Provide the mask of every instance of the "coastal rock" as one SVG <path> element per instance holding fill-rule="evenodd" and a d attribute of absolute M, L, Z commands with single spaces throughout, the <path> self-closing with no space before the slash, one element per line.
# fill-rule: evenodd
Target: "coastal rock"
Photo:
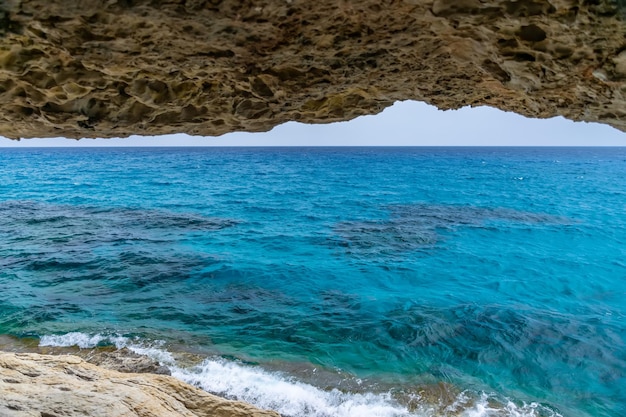
<path fill-rule="evenodd" d="M 0 352 L 27 353 L 34 353 L 50 355 L 70 355 L 77 356 L 88 362 L 110 370 L 129 373 L 150 373 L 166 375 L 171 375 L 170 369 L 148 356 L 136 353 L 127 348 L 116 349 L 110 346 L 103 346 L 90 349 L 82 349 L 75 346 L 40 346 L 40 340 L 37 338 L 16 338 L 9 335 L 0 335 Z"/>
<path fill-rule="evenodd" d="M 165 417 L 169 416 L 254 417 L 280 417 L 274 412 L 261 410 L 243 403 L 220 398 L 165 375 L 122 373 L 102 368 L 86 362 L 77 356 L 65 355 L 57 356 L 28 353 L 0 353 L 0 416 L 6 417 L 103 416 L 109 417 L 156 416 Z"/>
<path fill-rule="evenodd" d="M 74 3 L 61 0 L 5 0 L 0 3 L 0 135 L 12 138 L 45 137 L 108 137 L 178 133 L 210 136 L 235 131 L 265 131 L 288 120 L 319 124 L 350 119 L 360 115 L 377 113 L 398 100 L 420 100 L 444 109 L 487 105 L 533 117 L 545 118 L 560 115 L 570 119 L 606 123 L 626 132 L 625 0 L 356 0 L 86 0 Z"/>
<path fill-rule="evenodd" d="M 167 375 L 171 374 L 169 368 L 161 365 L 154 360 L 146 356 L 135 353 L 126 348 L 113 351 L 92 351 L 84 358 L 88 362 L 110 370 L 127 373 L 149 373 Z"/>

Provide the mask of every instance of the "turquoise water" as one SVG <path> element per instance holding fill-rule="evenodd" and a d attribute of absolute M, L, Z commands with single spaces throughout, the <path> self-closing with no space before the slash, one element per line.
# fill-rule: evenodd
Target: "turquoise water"
<path fill-rule="evenodd" d="M 626 416 L 626 148 L 136 148 L 0 149 L 0 334 L 40 339 L 41 345 L 124 346 L 152 355 L 171 367 L 174 375 L 208 390 L 275 409 L 286 416 Z M 182 353 L 194 353 L 196 362 L 182 361 Z"/>

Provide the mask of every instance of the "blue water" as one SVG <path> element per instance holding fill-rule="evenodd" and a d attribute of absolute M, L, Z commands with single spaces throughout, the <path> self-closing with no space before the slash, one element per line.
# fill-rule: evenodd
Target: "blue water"
<path fill-rule="evenodd" d="M 42 345 L 123 345 L 155 356 L 170 366 L 176 376 L 209 390 L 276 409 L 284 415 L 337 416 L 626 416 L 626 148 L 68 148 L 64 149 L 0 149 L 0 335 L 40 339 Z M 194 353 L 197 362 L 180 361 L 181 353 Z"/>

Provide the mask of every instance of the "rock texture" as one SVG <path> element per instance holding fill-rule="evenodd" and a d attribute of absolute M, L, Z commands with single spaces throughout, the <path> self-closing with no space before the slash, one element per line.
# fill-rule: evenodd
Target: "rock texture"
<path fill-rule="evenodd" d="M 90 349 L 85 349 L 74 346 L 67 347 L 59 346 L 39 346 L 40 338 L 18 338 L 8 335 L 4 335 L 0 334 L 0 352 L 25 353 L 35 353 L 49 355 L 70 355 L 77 356 L 88 362 L 110 370 L 131 373 L 150 373 L 167 375 L 171 374 L 169 368 L 165 366 L 145 355 L 141 355 L 132 351 L 127 348 L 117 349 L 111 346 L 100 346 Z M 194 358 L 196 361 L 200 358 Z"/>
<path fill-rule="evenodd" d="M 110 370 L 128 373 L 149 373 L 165 375 L 171 375 L 169 368 L 160 364 L 146 356 L 140 355 L 133 352 L 126 348 L 118 350 L 110 351 L 92 350 L 83 358 L 88 362 Z"/>
<path fill-rule="evenodd" d="M 149 416 L 170 417 L 193 416 L 230 417 L 280 417 L 274 412 L 260 410 L 246 404 L 219 398 L 177 380 L 169 376 L 149 374 L 127 374 L 104 369 L 84 361 L 79 357 L 68 355 L 57 356 L 28 353 L 0 353 L 0 417 L 83 417 L 87 416 L 120 417 Z"/>
<path fill-rule="evenodd" d="M 0 4 L 0 134 L 10 138 L 63 136 L 70 137 L 103 137 L 184 132 L 196 135 L 217 135 L 233 131 L 263 131 L 290 120 L 312 123 L 346 120 L 360 115 L 377 113 L 395 101 L 409 99 L 425 101 L 444 109 L 485 105 L 540 118 L 562 115 L 571 119 L 606 123 L 626 132 L 626 24 L 624 20 L 625 0 L 161 0 L 3 0 Z"/>

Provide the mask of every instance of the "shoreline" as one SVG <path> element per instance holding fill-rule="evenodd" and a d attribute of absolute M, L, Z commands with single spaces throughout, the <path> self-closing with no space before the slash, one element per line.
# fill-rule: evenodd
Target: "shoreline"
<path fill-rule="evenodd" d="M 272 417 L 279 417 L 279 413 L 260 409 L 244 402 L 225 399 L 188 384 L 170 375 L 169 370 L 148 357 L 134 353 L 127 349 L 114 350 L 103 348 L 90 349 L 76 354 L 77 349 L 51 349 L 49 353 L 0 351 L 0 415 L 20 417 L 33 416 L 41 417 L 66 416 L 157 416 Z M 25 350 L 35 350 L 29 346 Z"/>
<path fill-rule="evenodd" d="M 513 402 L 494 393 L 469 391 L 443 381 L 428 383 L 407 389 L 384 384 L 379 386 L 367 384 L 350 389 L 348 381 L 332 382 L 319 375 L 325 383 L 316 386 L 283 370 L 249 367 L 228 360 L 212 359 L 188 352 L 178 352 L 172 357 L 168 351 L 162 356 L 131 346 L 98 345 L 89 347 L 74 345 L 42 345 L 39 338 L 20 338 L 9 335 L 0 335 L 0 417 L 144 416 L 279 417 L 331 416 L 336 417 L 401 417 L 471 415 L 476 417 L 503 416 L 534 417 L 542 416 L 563 417 L 560 413 L 533 402 Z M 114 406 L 121 401 L 128 409 L 119 411 Z M 150 411 L 145 411 L 145 404 L 152 404 Z M 177 410 L 173 415 L 166 410 Z M 74 404 L 81 405 L 76 412 Z M 58 407 L 52 411 L 46 411 L 51 407 Z"/>

